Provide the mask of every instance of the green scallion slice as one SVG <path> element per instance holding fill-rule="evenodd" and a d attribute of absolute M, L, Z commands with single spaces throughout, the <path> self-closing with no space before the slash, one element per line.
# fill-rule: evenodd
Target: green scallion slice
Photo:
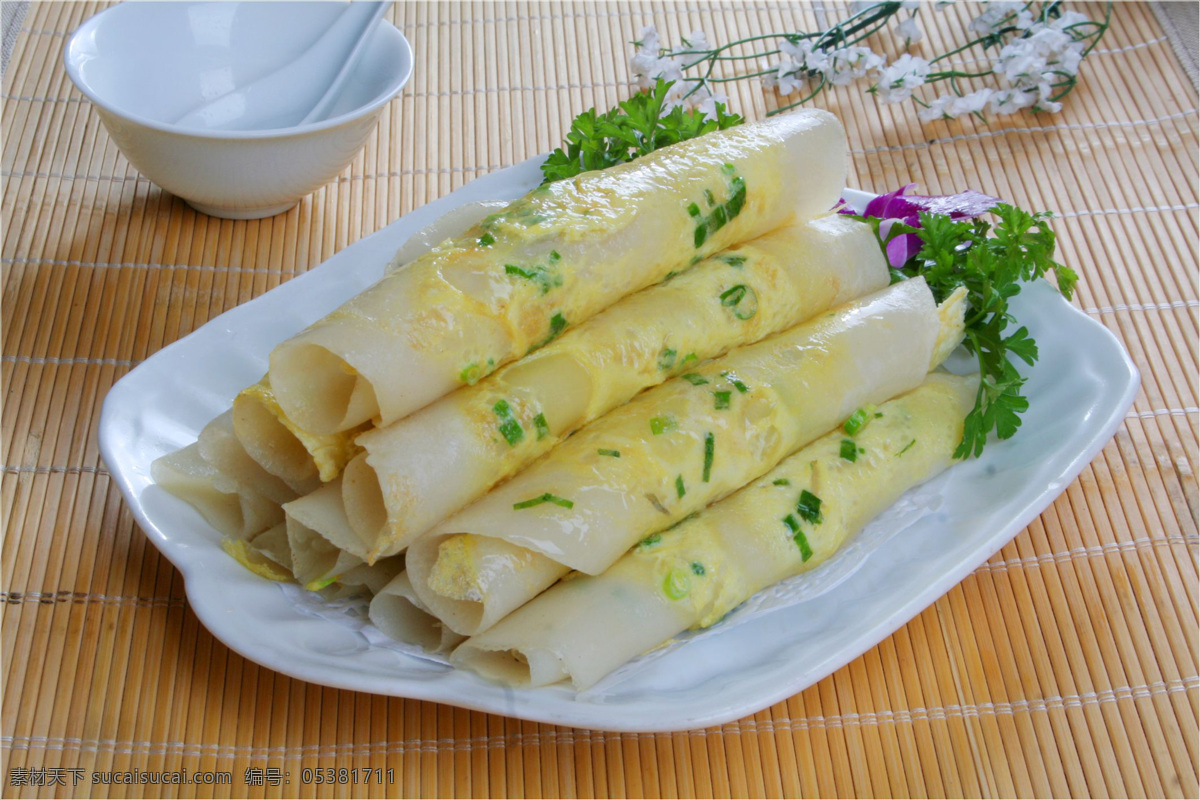
<path fill-rule="evenodd" d="M 713 463 L 715 447 L 715 438 L 713 432 L 709 432 L 705 434 L 704 455 L 704 460 L 702 478 L 703 482 L 709 482 Z"/>
<path fill-rule="evenodd" d="M 540 440 L 550 433 L 550 429 L 547 421 L 543 413 L 539 413 L 534 419 L 535 428 L 537 435 L 537 439 Z"/>
<path fill-rule="evenodd" d="M 666 348 L 659 355 L 657 366 L 660 371 L 668 371 L 674 367 L 676 359 L 677 353 L 674 349 Z"/>
<path fill-rule="evenodd" d="M 598 455 L 616 458 L 620 458 L 621 454 L 619 450 L 611 449 L 598 449 Z"/>
<path fill-rule="evenodd" d="M 899 451 L 896 455 L 897 457 L 901 456 L 911 448 L 915 444 L 916 440 L 914 439 L 907 443 L 904 448 Z"/>
<path fill-rule="evenodd" d="M 714 406 L 715 410 L 722 410 L 730 408 L 730 406 L 732 391 L 728 390 L 722 391 L 714 391 Z"/>
<path fill-rule="evenodd" d="M 813 556 L 813 551 L 803 531 L 797 531 L 793 538 L 800 551 L 802 562 L 806 562 Z"/>
<path fill-rule="evenodd" d="M 698 386 L 707 384 L 708 380 L 702 376 L 696 373 L 688 373 L 680 376 L 685 380 L 692 384 L 694 386 Z"/>
<path fill-rule="evenodd" d="M 842 439 L 840 445 L 840 457 L 845 460 L 852 462 L 856 462 L 859 451 L 858 447 L 854 441 L 850 439 Z"/>
<path fill-rule="evenodd" d="M 676 476 L 675 486 L 678 498 L 683 498 L 686 493 L 686 488 L 681 474 Z"/>
<path fill-rule="evenodd" d="M 853 436 L 857 434 L 875 415 L 875 408 L 872 404 L 860 408 L 853 413 L 843 424 L 843 429 L 848 435 Z"/>
<path fill-rule="evenodd" d="M 664 594 L 671 600 L 680 600 L 686 597 L 690 592 L 690 587 L 691 581 L 688 573 L 680 569 L 672 569 L 667 575 L 664 580 L 663 587 Z"/>
<path fill-rule="evenodd" d="M 659 435 L 677 428 L 677 422 L 674 417 L 668 416 L 652 417 L 649 422 L 650 428 L 653 435 Z"/>
<path fill-rule="evenodd" d="M 500 400 L 492 408 L 499 421 L 499 431 L 510 446 L 514 446 L 524 438 L 523 428 L 513 415 L 511 408 L 506 400 Z"/>
<path fill-rule="evenodd" d="M 804 521 L 814 524 L 818 524 L 822 521 L 821 506 L 821 499 L 806 489 L 804 489 L 801 493 L 796 509 L 797 512 Z"/>
<path fill-rule="evenodd" d="M 548 492 L 538 497 L 516 503 L 512 506 L 514 510 L 521 510 L 533 507 L 547 503 L 551 503 L 567 509 L 573 508 L 573 501 L 557 496 Z"/>

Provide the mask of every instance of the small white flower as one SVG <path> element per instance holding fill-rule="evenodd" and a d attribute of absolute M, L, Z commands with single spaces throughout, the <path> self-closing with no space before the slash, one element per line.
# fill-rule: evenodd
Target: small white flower
<path fill-rule="evenodd" d="M 865 47 L 857 46 L 850 46 L 837 49 L 829 53 L 829 66 L 823 71 L 830 84 L 837 86 L 846 85 L 859 78 L 866 76 L 869 72 L 880 68 L 884 62 L 884 58 Z"/>
<path fill-rule="evenodd" d="M 729 99 L 727 95 L 719 93 L 709 93 L 705 88 L 703 91 L 708 95 L 695 106 L 696 110 L 703 115 L 706 119 L 713 120 L 717 119 L 717 113 L 716 104 L 720 103 L 727 108 Z"/>
<path fill-rule="evenodd" d="M 780 50 L 783 55 L 790 58 L 796 69 L 818 73 L 824 73 L 830 66 L 830 55 L 827 51 L 815 48 L 812 39 L 805 39 L 794 44 L 786 40 L 780 44 Z"/>
<path fill-rule="evenodd" d="M 948 105 L 946 110 L 949 115 L 954 117 L 981 112 L 986 108 L 995 90 L 985 88 L 961 97 L 955 97 Z"/>
<path fill-rule="evenodd" d="M 675 50 L 675 53 L 713 49 L 709 43 L 706 35 L 704 31 L 698 30 L 690 33 L 683 40 L 684 46 Z"/>
<path fill-rule="evenodd" d="M 923 37 L 923 33 L 916 21 L 915 16 L 910 16 L 901 22 L 894 28 L 894 32 L 899 39 L 905 41 L 906 46 L 920 42 Z"/>
<path fill-rule="evenodd" d="M 989 100 L 989 106 L 992 113 L 998 115 L 1008 115 L 1033 105 L 1036 101 L 1037 97 L 1036 93 L 1023 91 L 1015 88 L 996 91 Z"/>
<path fill-rule="evenodd" d="M 1012 23 L 1025 5 L 1020 2 L 1004 2 L 995 1 L 987 3 L 985 11 L 970 22 L 967 29 L 981 36 L 990 35 Z"/>
<path fill-rule="evenodd" d="M 918 115 L 919 119 L 924 122 L 928 122 L 939 119 L 948 118 L 952 118 L 947 109 L 951 101 L 958 98 L 954 95 L 943 95 L 930 102 L 926 108 L 922 108 Z"/>
<path fill-rule="evenodd" d="M 1049 99 L 1054 95 L 1054 90 L 1049 82 L 1043 82 L 1037 86 L 1037 98 L 1033 106 L 1033 111 L 1045 111 L 1049 113 L 1057 113 L 1061 111 L 1062 107 L 1062 103 Z"/>
<path fill-rule="evenodd" d="M 902 102 L 910 98 L 914 89 L 924 84 L 931 69 L 930 63 L 924 59 L 904 53 L 890 65 L 882 69 L 875 87 L 877 93 L 884 102 L 893 103 Z"/>
<path fill-rule="evenodd" d="M 643 27 L 639 33 L 638 40 L 635 44 L 636 46 L 635 52 L 640 53 L 649 53 L 656 57 L 660 54 L 659 36 L 655 25 L 649 25 Z"/>

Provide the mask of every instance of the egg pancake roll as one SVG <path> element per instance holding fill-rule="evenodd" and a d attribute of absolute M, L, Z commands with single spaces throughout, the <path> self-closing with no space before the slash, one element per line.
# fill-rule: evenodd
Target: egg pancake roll
<path fill-rule="evenodd" d="M 805 110 L 713 133 L 655 151 L 634 161 L 542 186 L 382 280 L 274 349 L 270 358 L 270 383 L 286 416 L 304 430 L 321 435 L 347 430 L 372 419 L 386 425 L 530 352 L 622 298 L 722 250 L 778 228 L 794 214 L 809 220 L 827 212 L 838 199 L 845 177 L 845 141 L 841 123 L 826 111 Z"/>
<path fill-rule="evenodd" d="M 813 221 L 796 222 L 708 259 L 668 281 L 627 297 L 533 354 L 386 427 L 368 430 L 356 440 L 365 450 L 348 465 L 342 490 L 349 520 L 364 542 L 374 542 L 364 559 L 398 552 L 416 537 L 559 443 L 570 433 L 671 376 L 691 373 L 703 361 L 797 324 L 818 313 L 889 285 L 887 264 L 869 225 L 836 214 Z"/>
<path fill-rule="evenodd" d="M 280 505 L 259 492 L 239 484 L 210 464 L 201 457 L 199 443 L 195 443 L 156 459 L 151 466 L 152 477 L 159 486 L 193 506 L 209 524 L 224 536 L 236 539 L 247 539 L 282 522 L 284 515 Z"/>
<path fill-rule="evenodd" d="M 426 606 L 456 632 L 471 635 L 481 632 L 572 569 L 591 574 L 602 572 L 636 542 L 745 485 L 867 404 L 877 403 L 918 385 L 962 337 L 963 294 L 957 293 L 939 308 L 923 279 L 915 277 L 756 344 L 746 346 L 646 392 L 577 432 L 538 462 L 433 529 L 410 546 L 406 562 L 413 587 Z"/>
<path fill-rule="evenodd" d="M 601 575 L 567 578 L 481 635 L 469 639 L 453 653 L 452 662 L 509 686 L 532 687 L 569 679 L 577 690 L 585 689 L 622 664 L 687 629 L 711 626 L 757 591 L 822 564 L 850 538 L 909 489 L 946 470 L 962 434 L 963 420 L 974 402 L 979 377 L 959 377 L 943 373 L 931 375 L 920 387 L 879 407 L 879 414 L 851 438 L 840 427 L 787 459 L 751 485 L 671 529 L 644 540 Z M 844 456 L 847 440 L 858 454 L 852 462 Z"/>

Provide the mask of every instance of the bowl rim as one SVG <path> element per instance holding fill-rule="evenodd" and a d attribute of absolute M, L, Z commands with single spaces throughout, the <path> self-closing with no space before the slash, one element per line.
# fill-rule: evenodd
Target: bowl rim
<path fill-rule="evenodd" d="M 67 39 L 63 48 L 62 56 L 65 68 L 73 84 L 93 103 L 109 113 L 144 127 L 166 133 L 203 139 L 224 140 L 254 140 L 300 136 L 338 127 L 371 114 L 396 97 L 411 78 L 414 67 L 413 50 L 411 44 L 401 31 L 387 19 L 380 19 L 380 25 L 391 29 L 399 39 L 403 61 L 403 68 L 385 91 L 370 102 L 338 116 L 290 127 L 249 130 L 221 130 L 175 125 L 124 110 L 100 96 L 88 86 L 79 73 L 79 63 L 71 57 L 72 46 L 82 36 L 94 31 L 110 13 L 126 7 L 135 7 L 141 4 L 123 2 L 95 14 L 83 22 Z"/>

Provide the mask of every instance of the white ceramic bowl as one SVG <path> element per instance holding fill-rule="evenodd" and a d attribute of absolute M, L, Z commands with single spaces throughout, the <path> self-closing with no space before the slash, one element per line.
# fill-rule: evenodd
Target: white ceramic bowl
<path fill-rule="evenodd" d="M 337 2 L 140 2 L 120 4 L 89 19 L 68 39 L 63 55 L 70 78 L 95 106 L 109 134 L 129 161 L 152 181 L 204 213 L 226 218 L 253 219 L 281 213 L 341 172 L 362 147 L 388 101 L 401 90 L 412 74 L 412 48 L 396 27 L 382 20 L 327 118 L 315 123 L 266 130 L 230 131 L 182 127 L 172 122 L 201 104 L 256 79 L 299 55 L 330 26 L 346 6 Z"/>

